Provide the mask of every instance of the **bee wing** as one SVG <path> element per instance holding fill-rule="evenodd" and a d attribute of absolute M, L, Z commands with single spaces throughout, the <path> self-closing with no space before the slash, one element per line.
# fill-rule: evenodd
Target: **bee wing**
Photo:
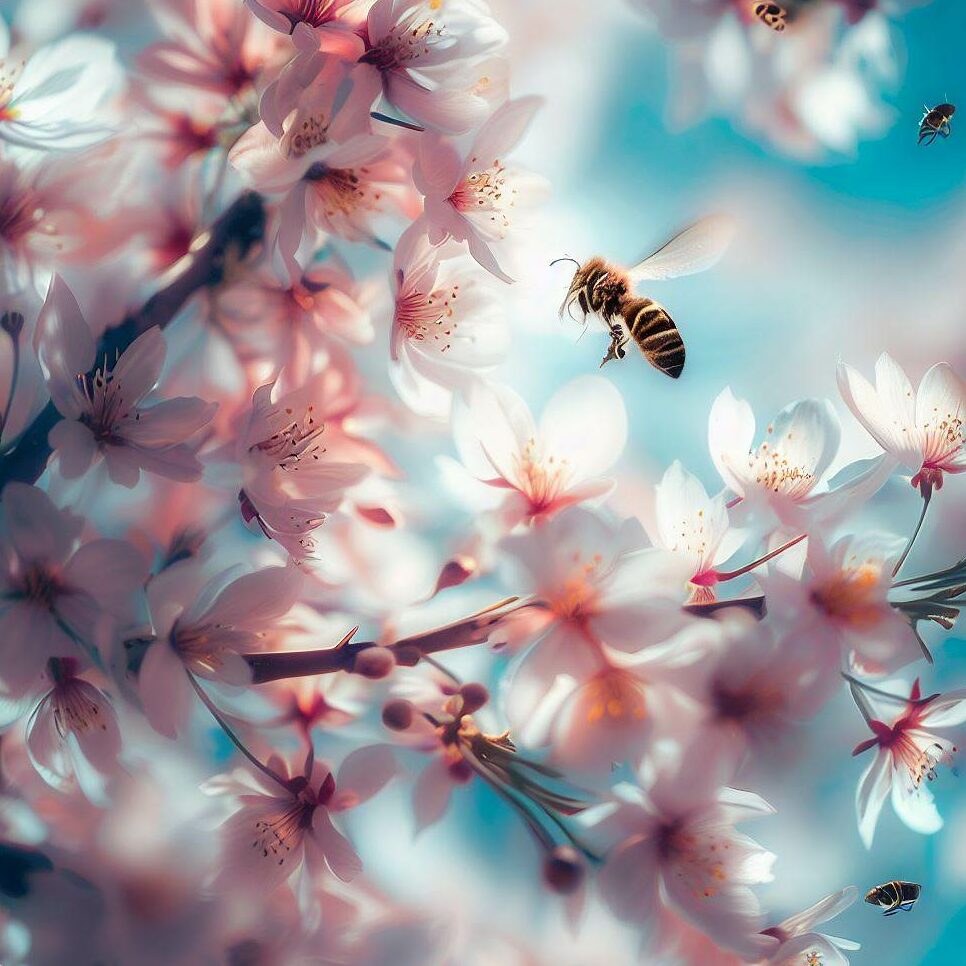
<path fill-rule="evenodd" d="M 733 219 L 725 214 L 717 214 L 705 218 L 685 229 L 629 271 L 631 282 L 666 279 L 698 273 L 711 267 L 721 258 L 733 238 L 735 227 Z"/>

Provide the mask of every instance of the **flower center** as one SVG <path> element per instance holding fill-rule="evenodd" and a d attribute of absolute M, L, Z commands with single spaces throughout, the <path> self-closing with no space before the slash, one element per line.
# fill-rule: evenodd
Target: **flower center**
<path fill-rule="evenodd" d="M 93 375 L 85 374 L 76 377 L 80 392 L 87 404 L 87 410 L 81 418 L 98 441 L 108 443 L 117 442 L 117 429 L 120 423 L 132 414 L 132 410 L 127 408 L 119 385 L 107 371 L 106 364 L 103 368 L 96 369 Z M 134 420 L 139 419 L 139 413 L 133 409 Z"/>
<path fill-rule="evenodd" d="M 107 731 L 107 725 L 102 716 L 100 707 L 89 697 L 75 679 L 70 679 L 55 686 L 51 696 L 53 717 L 56 729 L 62 739 L 66 739 L 69 734 L 78 734 L 95 730 Z"/>
<path fill-rule="evenodd" d="M 286 0 L 286 9 L 279 10 L 280 14 L 289 20 L 292 32 L 299 23 L 305 23 L 312 27 L 320 27 L 335 19 L 333 0 Z"/>
<path fill-rule="evenodd" d="M 934 410 L 932 419 L 923 425 L 925 442 L 923 467 L 940 469 L 961 451 L 965 442 L 963 418 L 958 413 L 941 414 L 937 406 Z"/>
<path fill-rule="evenodd" d="M 324 112 L 303 118 L 294 131 L 291 130 L 285 133 L 288 140 L 288 156 L 296 158 L 300 158 L 314 148 L 327 143 L 329 123 Z"/>
<path fill-rule="evenodd" d="M 357 170 L 330 168 L 316 161 L 305 174 L 304 180 L 309 181 L 326 217 L 332 218 L 337 215 L 352 215 L 359 207 L 372 211 L 378 210 L 381 199 L 381 192 L 372 189 L 366 179 L 370 169 L 364 166 Z"/>
<path fill-rule="evenodd" d="M 564 490 L 572 475 L 571 468 L 566 460 L 560 460 L 552 455 L 544 455 L 540 450 L 535 439 L 531 438 L 520 455 L 516 459 L 516 474 L 520 484 L 520 488 L 529 498 L 533 512 L 537 512 L 551 505 L 560 493 Z"/>
<path fill-rule="evenodd" d="M 0 58 L 0 121 L 15 120 L 19 115 L 19 111 L 14 107 L 10 106 L 16 84 L 25 65 L 25 61 L 9 64 L 4 60 Z"/>
<path fill-rule="evenodd" d="M 662 853 L 671 863 L 672 873 L 696 899 L 713 898 L 728 881 L 727 859 L 731 844 L 728 839 L 712 830 L 698 830 L 675 823 L 662 828 L 658 845 Z"/>
<path fill-rule="evenodd" d="M 393 26 L 388 33 L 373 46 L 360 58 L 361 62 L 371 64 L 382 72 L 403 66 L 412 61 L 430 54 L 433 47 L 439 43 L 444 36 L 444 26 L 432 20 L 421 20 L 422 9 L 417 7 L 412 14 Z M 427 5 L 431 10 L 438 10 L 442 5 L 442 0 L 431 0 Z"/>
<path fill-rule="evenodd" d="M 619 669 L 609 668 L 596 675 L 586 686 L 586 721 L 591 725 L 603 721 L 612 723 L 646 719 L 645 683 Z"/>
<path fill-rule="evenodd" d="M 579 569 L 577 573 L 569 577 L 556 592 L 548 595 L 548 602 L 555 615 L 560 619 L 573 620 L 585 615 L 597 596 L 597 584 L 601 576 L 602 558 L 601 554 L 596 554 L 589 560 L 581 564 L 579 551 L 574 553 L 573 564 Z"/>
<path fill-rule="evenodd" d="M 876 626 L 882 619 L 883 597 L 881 591 L 881 566 L 877 562 L 867 561 L 859 567 L 843 570 L 815 586 L 810 593 L 811 602 L 834 621 L 855 628 L 866 629 Z"/>
<path fill-rule="evenodd" d="M 255 444 L 250 451 L 258 450 L 272 459 L 280 469 L 294 471 L 305 465 L 318 461 L 326 451 L 321 438 L 325 429 L 324 423 L 318 423 L 314 414 L 314 406 L 309 404 L 300 418 L 292 418 L 295 412 L 291 407 L 276 411 L 269 417 L 270 423 L 282 422 L 281 426 L 266 439 Z"/>
<path fill-rule="evenodd" d="M 457 300 L 460 294 L 458 283 L 449 288 L 436 289 L 427 296 L 416 291 L 397 302 L 395 323 L 403 330 L 407 338 L 420 342 L 432 340 L 441 353 L 450 349 L 450 339 L 459 324 L 453 320 Z"/>
<path fill-rule="evenodd" d="M 51 228 L 41 224 L 46 214 L 40 204 L 40 198 L 34 190 L 19 188 L 15 184 L 9 186 L 6 196 L 0 202 L 0 237 L 8 243 L 13 244 L 39 228 L 50 234 L 54 233 Z M 0 107 L 0 122 L 4 119 L 3 107 Z"/>
<path fill-rule="evenodd" d="M 514 206 L 517 189 L 507 186 L 506 166 L 496 158 L 488 167 L 476 169 L 459 183 L 448 200 L 459 212 L 483 212 L 488 214 L 491 228 L 498 237 L 503 237 L 509 228 L 510 222 L 507 211 Z M 478 158 L 474 157 L 469 160 L 469 165 L 474 166 L 478 163 Z"/>
<path fill-rule="evenodd" d="M 54 572 L 42 564 L 37 563 L 32 565 L 25 570 L 13 584 L 12 588 L 16 597 L 29 603 L 40 610 L 52 611 L 58 597 L 63 593 L 65 589 Z"/>
<path fill-rule="evenodd" d="M 814 485 L 814 476 L 807 468 L 793 463 L 780 449 L 771 445 L 768 441 L 763 441 L 757 450 L 749 455 L 749 466 L 755 474 L 755 483 L 765 489 L 795 497 L 805 497 Z M 772 432 L 773 428 L 769 426 L 768 433 Z"/>
<path fill-rule="evenodd" d="M 299 797 L 275 814 L 268 815 L 256 821 L 254 827 L 254 837 L 251 847 L 264 857 L 276 860 L 278 865 L 283 865 L 295 849 L 300 845 L 305 832 L 311 825 L 316 804 L 306 801 Z"/>

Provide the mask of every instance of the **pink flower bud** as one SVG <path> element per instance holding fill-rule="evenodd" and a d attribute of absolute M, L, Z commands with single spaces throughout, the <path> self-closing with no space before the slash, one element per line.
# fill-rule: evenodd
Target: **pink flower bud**
<path fill-rule="evenodd" d="M 579 887 L 583 879 L 584 871 L 584 863 L 576 849 L 568 845 L 558 845 L 545 857 L 543 872 L 545 882 L 553 891 L 562 894 L 571 894 Z"/>
<path fill-rule="evenodd" d="M 374 646 L 360 651 L 355 658 L 352 668 L 353 672 L 371 679 L 380 679 L 389 675 L 395 666 L 395 659 L 391 651 L 383 647 Z"/>
<path fill-rule="evenodd" d="M 411 726 L 413 718 L 413 706 L 410 701 L 403 699 L 397 699 L 387 702 L 382 708 L 382 720 L 384 725 L 391 730 L 400 731 L 406 730 Z"/>

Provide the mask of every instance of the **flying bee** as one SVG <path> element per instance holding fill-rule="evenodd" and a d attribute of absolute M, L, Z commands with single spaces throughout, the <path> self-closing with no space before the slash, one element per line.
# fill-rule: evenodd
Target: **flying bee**
<path fill-rule="evenodd" d="M 931 109 L 924 106 L 924 114 L 919 127 L 919 144 L 925 143 L 930 145 L 939 136 L 946 138 L 951 134 L 950 122 L 955 110 L 955 106 L 949 103 L 943 103 Z"/>
<path fill-rule="evenodd" d="M 777 32 L 785 31 L 788 15 L 786 10 L 778 4 L 770 2 L 756 2 L 753 7 L 753 14 L 764 24 Z"/>
<path fill-rule="evenodd" d="M 893 915 L 901 910 L 910 911 L 921 895 L 921 885 L 916 883 L 894 880 L 870 889 L 865 896 L 865 902 L 882 908 L 885 916 Z"/>
<path fill-rule="evenodd" d="M 733 236 L 733 221 L 725 215 L 712 215 L 685 229 L 629 271 L 595 257 L 582 264 L 567 256 L 552 263 L 569 260 L 578 266 L 560 309 L 561 316 L 576 304 L 582 312 L 585 325 L 588 314 L 597 315 L 610 333 L 611 342 L 601 362 L 601 367 L 613 359 L 624 359 L 626 342 L 633 339 L 646 360 L 653 366 L 673 378 L 679 378 L 685 363 L 685 350 L 682 337 L 667 311 L 661 304 L 649 298 L 633 296 L 633 287 L 641 281 L 668 279 L 697 273 L 710 268 L 722 256 Z"/>

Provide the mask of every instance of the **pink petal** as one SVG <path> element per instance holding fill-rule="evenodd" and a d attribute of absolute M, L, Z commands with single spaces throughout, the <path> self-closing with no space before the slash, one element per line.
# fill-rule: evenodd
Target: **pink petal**
<path fill-rule="evenodd" d="M 398 765 L 392 750 L 389 745 L 376 745 L 357 749 L 349 754 L 339 768 L 336 780 L 336 794 L 340 796 L 341 808 L 353 807 L 366 801 L 382 789 L 398 773 Z"/>
<path fill-rule="evenodd" d="M 75 479 L 84 475 L 90 467 L 97 453 L 98 449 L 92 433 L 85 425 L 72 419 L 63 419 L 56 423 L 49 433 L 48 440 L 58 459 L 61 473 L 65 479 Z"/>
<path fill-rule="evenodd" d="M 414 834 L 418 834 L 439 820 L 447 810 L 454 787 L 454 783 L 445 764 L 441 758 L 435 757 L 421 773 L 414 786 L 413 803 L 415 818 Z"/>
<path fill-rule="evenodd" d="M 362 863 L 352 846 L 334 827 L 326 809 L 321 807 L 315 812 L 312 832 L 324 855 L 328 866 L 337 877 L 345 882 L 351 881 L 362 872 Z"/>

